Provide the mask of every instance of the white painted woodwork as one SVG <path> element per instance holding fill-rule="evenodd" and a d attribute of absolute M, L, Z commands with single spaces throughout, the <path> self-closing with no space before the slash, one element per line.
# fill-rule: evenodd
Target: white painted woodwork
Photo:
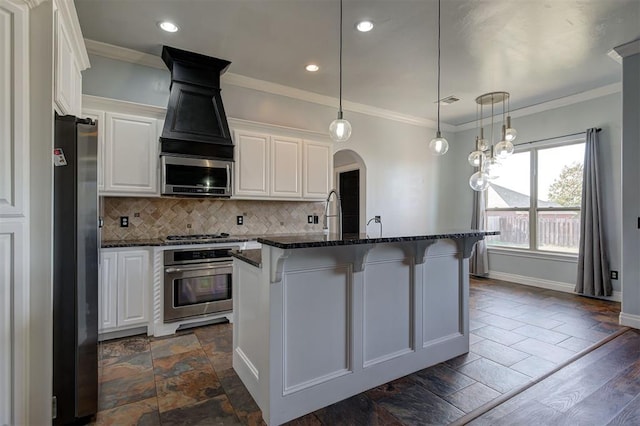
<path fill-rule="evenodd" d="M 304 140 L 303 168 L 304 172 L 303 183 L 303 197 L 313 199 L 325 199 L 331 189 L 332 163 L 331 144 L 310 141 Z"/>
<path fill-rule="evenodd" d="M 8 233 L 2 233 L 0 236 L 0 377 L 3 377 L 0 381 L 0 425 L 7 425 L 12 424 L 12 381 L 10 380 L 12 369 L 12 343 L 11 339 L 13 322 L 12 313 L 12 295 L 14 262 L 12 235 Z"/>
<path fill-rule="evenodd" d="M 96 121 L 97 125 L 97 180 L 98 190 L 100 193 L 104 191 L 105 186 L 104 179 L 104 173 L 105 167 L 104 163 L 105 159 L 105 130 L 104 132 L 105 124 L 105 113 L 104 111 L 88 109 L 83 109 L 82 116 L 90 118 Z"/>
<path fill-rule="evenodd" d="M 367 264 L 365 270 L 364 303 L 364 352 L 363 356 L 364 368 L 404 354 L 412 350 L 413 313 L 412 304 L 413 298 L 411 274 L 413 266 L 404 260 L 404 252 L 398 251 L 402 257 L 396 260 L 379 261 Z"/>
<path fill-rule="evenodd" d="M 272 135 L 271 140 L 271 196 L 300 198 L 302 195 L 302 143 L 300 139 L 286 138 Z"/>
<path fill-rule="evenodd" d="M 0 216 L 23 216 L 25 212 L 26 189 L 28 172 L 27 155 L 29 145 L 27 141 L 28 133 L 28 99 L 23 95 L 28 92 L 28 39 L 27 35 L 28 21 L 27 13 L 19 6 L 7 0 L 0 2 Z"/>
<path fill-rule="evenodd" d="M 269 172 L 270 168 L 269 135 L 242 131 L 235 131 L 235 170 L 234 174 L 235 186 L 235 194 L 242 196 L 269 196 Z"/>
<path fill-rule="evenodd" d="M 122 327 L 142 324 L 145 325 L 148 319 L 149 267 L 149 252 L 146 250 L 134 250 L 132 251 L 118 252 L 118 297 L 117 319 L 118 327 Z"/>
<path fill-rule="evenodd" d="M 349 350 L 350 308 L 349 267 L 328 267 L 306 271 L 294 271 L 284 274 L 282 280 L 283 289 L 284 361 L 284 395 L 299 391 L 345 374 L 349 372 Z"/>
<path fill-rule="evenodd" d="M 75 90 L 77 85 L 74 80 L 76 73 L 74 73 L 74 56 L 70 38 L 67 31 L 65 22 L 57 9 L 54 14 L 55 26 L 55 47 L 54 98 L 58 112 L 63 115 L 74 113 Z"/>
<path fill-rule="evenodd" d="M 284 250 L 263 244 L 261 269 L 234 258 L 234 318 L 233 367 L 260 407 L 267 425 L 283 423 L 371 388 L 468 352 L 469 348 L 468 321 L 468 260 L 454 240 L 444 239 L 432 241 L 370 244 Z M 443 317 L 443 327 L 432 327 L 435 317 Z"/>
<path fill-rule="evenodd" d="M 99 288 L 99 331 L 102 332 L 117 327 L 118 283 L 117 252 L 102 252 L 100 259 Z"/>
<path fill-rule="evenodd" d="M 105 117 L 106 123 L 104 127 L 105 134 L 104 179 L 103 195 L 139 194 L 158 195 L 158 144 L 156 119 L 152 118 L 111 112 L 106 112 Z"/>

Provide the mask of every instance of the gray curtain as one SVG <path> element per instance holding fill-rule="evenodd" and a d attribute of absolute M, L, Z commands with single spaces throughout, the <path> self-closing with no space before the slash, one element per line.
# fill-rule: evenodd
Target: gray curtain
<path fill-rule="evenodd" d="M 469 260 L 469 270 L 471 275 L 487 277 L 489 273 L 488 258 L 485 239 L 478 241 L 475 245 L 474 250 Z M 471 228 L 475 230 L 486 230 L 485 195 L 486 191 L 473 191 L 473 206 Z"/>
<path fill-rule="evenodd" d="M 581 218 L 581 229 L 578 262 L 578 274 L 575 292 L 589 296 L 610 296 L 612 292 L 609 267 L 606 248 L 606 242 L 601 217 L 602 205 L 599 181 L 598 152 L 599 139 L 597 128 L 587 129 L 583 175 Z"/>

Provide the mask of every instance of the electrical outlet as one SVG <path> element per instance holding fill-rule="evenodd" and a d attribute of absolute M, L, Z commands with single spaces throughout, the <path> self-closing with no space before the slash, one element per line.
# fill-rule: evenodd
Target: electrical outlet
<path fill-rule="evenodd" d="M 308 224 L 313 224 L 313 215 L 308 215 Z"/>
<path fill-rule="evenodd" d="M 237 225 L 243 225 L 243 216 L 237 216 Z"/>
<path fill-rule="evenodd" d="M 616 271 L 612 270 L 611 272 L 610 270 L 610 278 L 614 280 L 618 280 L 618 271 Z"/>
<path fill-rule="evenodd" d="M 381 221 L 381 216 L 377 215 L 375 216 L 374 217 L 374 222 L 376 223 L 380 223 Z"/>
<path fill-rule="evenodd" d="M 318 224 L 319 222 L 319 217 L 316 215 L 314 215 L 313 218 L 313 222 L 314 224 Z"/>
<path fill-rule="evenodd" d="M 120 216 L 120 227 L 128 227 L 129 225 L 129 217 L 127 216 Z"/>

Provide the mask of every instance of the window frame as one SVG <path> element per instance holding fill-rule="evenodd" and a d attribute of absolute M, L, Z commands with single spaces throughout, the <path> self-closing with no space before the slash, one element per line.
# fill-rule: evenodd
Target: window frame
<path fill-rule="evenodd" d="M 548 250 L 538 248 L 538 212 L 546 212 L 569 211 L 581 213 L 581 207 L 538 207 L 538 151 L 546 149 L 581 144 L 586 144 L 586 134 L 574 135 L 518 144 L 514 144 L 514 153 L 530 152 L 530 166 L 529 173 L 530 195 L 530 203 L 529 207 L 494 208 L 488 208 L 488 197 L 485 197 L 485 212 L 528 212 L 529 216 L 529 247 L 493 245 L 487 240 L 487 247 L 489 250 L 522 251 L 529 253 L 540 253 L 561 256 L 573 256 L 577 257 L 578 253 L 566 251 Z"/>

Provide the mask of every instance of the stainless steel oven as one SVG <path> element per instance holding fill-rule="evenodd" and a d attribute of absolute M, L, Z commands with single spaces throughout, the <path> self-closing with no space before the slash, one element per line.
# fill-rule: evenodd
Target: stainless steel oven
<path fill-rule="evenodd" d="M 169 250 L 164 252 L 164 322 L 173 322 L 184 319 L 220 312 L 230 312 L 232 308 L 232 259 L 230 255 L 231 247 L 217 247 L 213 248 Z"/>

